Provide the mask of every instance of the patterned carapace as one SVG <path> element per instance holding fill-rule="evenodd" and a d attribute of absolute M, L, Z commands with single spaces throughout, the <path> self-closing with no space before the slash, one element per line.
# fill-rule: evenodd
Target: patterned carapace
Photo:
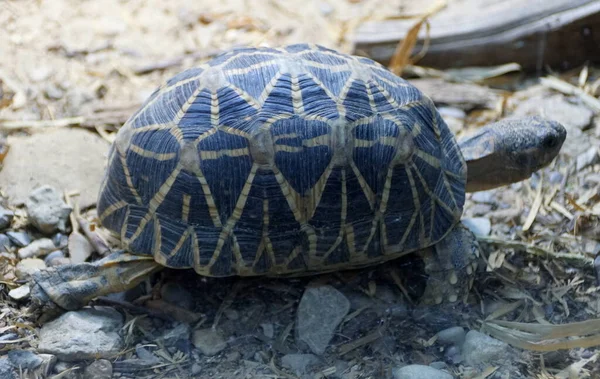
<path fill-rule="evenodd" d="M 98 212 L 103 225 L 120 235 L 125 248 L 134 254 L 151 255 L 162 265 L 180 268 L 192 267 L 200 274 L 210 276 L 276 274 L 314 272 L 363 266 L 389 259 L 439 242 L 458 221 L 463 208 L 466 166 L 454 138 L 429 99 L 410 84 L 369 59 L 351 56 L 313 45 L 294 45 L 282 48 L 245 48 L 225 53 L 200 66 L 178 74 L 159 88 L 119 131 L 109 157 L 109 164 L 99 197 Z"/>

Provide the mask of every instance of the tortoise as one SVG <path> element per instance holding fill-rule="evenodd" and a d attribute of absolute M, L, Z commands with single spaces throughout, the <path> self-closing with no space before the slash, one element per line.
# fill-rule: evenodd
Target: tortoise
<path fill-rule="evenodd" d="M 477 239 L 460 223 L 466 191 L 483 190 L 522 180 L 555 159 L 567 134 L 561 124 L 536 117 L 503 121 L 487 126 L 458 143 L 430 99 L 413 86 L 369 58 L 347 55 L 318 45 L 299 44 L 276 48 L 242 48 L 229 51 L 195 68 L 181 72 L 164 83 L 120 129 L 111 148 L 96 210 L 101 224 L 121 238 L 124 250 L 112 254 L 97 262 L 63 266 L 35 274 L 31 293 L 38 302 L 53 302 L 65 309 L 77 309 L 96 296 L 129 288 L 160 267 L 192 268 L 202 276 L 304 275 L 370 266 L 417 251 L 424 259 L 429 278 L 423 298 L 432 303 L 462 300 L 472 284 L 478 251 Z"/>

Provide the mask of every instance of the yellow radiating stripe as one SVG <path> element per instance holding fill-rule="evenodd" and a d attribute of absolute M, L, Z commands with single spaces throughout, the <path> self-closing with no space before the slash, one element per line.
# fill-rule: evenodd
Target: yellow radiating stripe
<path fill-rule="evenodd" d="M 220 111 L 219 100 L 218 96 L 216 92 L 211 92 L 211 104 L 210 108 L 211 120 L 211 124 L 214 128 L 218 128 L 219 122 L 219 115 Z"/>
<path fill-rule="evenodd" d="M 145 158 L 154 159 L 160 161 L 165 161 L 174 159 L 178 155 L 175 153 L 158 153 L 147 150 L 133 144 L 129 144 L 129 149 L 133 152 Z"/>
<path fill-rule="evenodd" d="M 341 183 L 341 206 L 340 225 L 340 229 L 337 237 L 333 244 L 324 255 L 322 258 L 323 262 L 329 257 L 338 246 L 342 243 L 344 239 L 344 235 L 346 227 L 347 213 L 347 197 L 346 174 L 345 169 L 341 169 L 341 174 L 342 178 Z"/>
<path fill-rule="evenodd" d="M 308 139 L 302 141 L 302 145 L 305 147 L 327 146 L 331 146 L 331 138 L 329 134 L 326 134 L 318 136 Z"/>
<path fill-rule="evenodd" d="M 266 67 L 271 66 L 277 66 L 277 62 L 274 60 L 269 60 L 271 61 L 267 61 L 258 63 L 248 66 L 244 68 L 233 68 L 225 70 L 223 71 L 228 75 L 236 76 L 241 75 L 245 75 L 255 70 Z"/>
<path fill-rule="evenodd" d="M 417 148 L 416 150 L 415 148 L 415 155 L 422 159 L 424 161 L 431 166 L 437 169 L 439 169 L 441 164 L 440 160 L 437 158 L 426 152 L 422 150 Z"/>
<path fill-rule="evenodd" d="M 272 169 L 276 179 L 281 189 L 283 194 L 287 201 L 290 209 L 294 215 L 296 221 L 300 223 L 304 222 L 302 215 L 299 208 L 298 199 L 300 198 L 299 194 L 294 191 L 291 187 L 283 175 L 275 165 Z"/>
<path fill-rule="evenodd" d="M 359 182 L 359 184 L 366 198 L 369 203 L 371 210 L 374 210 L 375 204 L 375 196 L 372 190 L 366 182 L 360 171 L 354 162 L 350 160 L 350 165 L 353 171 Z"/>
<path fill-rule="evenodd" d="M 200 158 L 203 160 L 212 160 L 222 158 L 223 156 L 236 157 L 246 156 L 250 156 L 249 148 L 240 148 L 236 149 L 220 150 L 215 151 L 209 150 L 200 150 Z"/>
<path fill-rule="evenodd" d="M 114 212 L 128 205 L 127 201 L 121 200 L 117 202 L 112 204 L 104 210 L 104 211 L 99 217 L 100 221 L 102 222 L 110 215 Z"/>
<path fill-rule="evenodd" d="M 434 199 L 437 203 L 451 214 L 454 214 L 453 210 L 446 204 L 439 199 L 431 190 L 427 184 L 427 183 L 417 168 L 414 164 L 414 163 L 410 166 L 414 169 L 416 174 L 420 181 L 423 186 L 425 192 L 430 198 Z"/>
<path fill-rule="evenodd" d="M 337 109 L 339 114 L 339 118 L 342 119 L 345 117 L 346 113 L 346 108 L 343 104 L 345 100 L 349 90 L 354 82 L 354 79 L 351 74 L 350 76 L 344 84 L 340 92 L 337 103 Z"/>
<path fill-rule="evenodd" d="M 156 215 L 153 216 L 154 226 L 154 233 L 153 256 L 155 257 L 159 256 L 161 257 L 161 261 L 158 262 L 162 262 L 162 258 L 163 259 L 164 259 L 162 255 L 162 230 L 160 222 L 156 216 Z"/>
<path fill-rule="evenodd" d="M 366 85 L 369 83 L 365 83 L 365 87 L 367 92 L 367 96 L 369 100 L 369 104 L 372 112 L 375 114 L 379 113 L 374 100 L 374 97 L 371 90 L 370 86 Z"/>
<path fill-rule="evenodd" d="M 257 164 L 253 164 L 252 167 L 240 194 L 237 200 L 236 205 L 231 215 L 224 226 L 219 236 L 215 250 L 207 266 L 212 267 L 221 253 L 226 240 L 231 234 L 236 222 L 238 221 L 241 216 L 251 188 L 258 166 Z"/>
<path fill-rule="evenodd" d="M 418 214 L 420 211 L 420 204 L 417 191 L 416 193 L 415 183 L 414 179 L 408 167 L 405 167 L 406 174 L 409 179 L 411 192 L 412 192 L 413 202 L 415 206 L 415 210 L 411 216 L 411 218 L 403 236 L 398 244 L 399 247 L 402 248 L 412 229 L 417 218 Z"/>
<path fill-rule="evenodd" d="M 182 221 L 187 224 L 189 217 L 191 195 L 187 194 L 183 194 L 182 216 Z"/>
<path fill-rule="evenodd" d="M 267 84 L 261 93 L 258 99 L 257 100 L 261 107 L 265 104 L 264 103 L 275 86 L 278 80 L 281 78 L 282 74 L 281 72 L 277 72 L 277 73 Z"/>
<path fill-rule="evenodd" d="M 302 96 L 301 89 L 299 83 L 298 77 L 294 76 L 291 81 L 291 87 L 292 105 L 294 110 L 294 114 L 301 114 L 305 113 Z"/>
<path fill-rule="evenodd" d="M 257 99 L 253 98 L 251 95 L 240 88 L 237 87 L 232 84 L 228 83 L 226 87 L 232 90 L 237 94 L 251 106 L 256 109 L 260 111 L 260 106 L 258 103 Z"/>
<path fill-rule="evenodd" d="M 135 128 L 131 125 L 133 135 L 134 135 L 150 131 L 164 130 L 172 128 L 175 125 L 171 122 L 167 123 L 157 124 L 152 124 L 139 127 Z"/>
<path fill-rule="evenodd" d="M 299 153 L 304 151 L 303 147 L 284 145 L 276 144 L 274 147 L 275 152 L 282 152 L 295 153 Z"/>
<path fill-rule="evenodd" d="M 242 255 L 239 243 L 235 234 L 231 234 L 232 240 L 232 250 L 236 261 L 235 264 L 236 269 L 236 273 L 241 273 L 245 267 L 245 263 Z"/>
<path fill-rule="evenodd" d="M 193 259 L 194 261 L 194 268 L 197 273 L 199 273 L 203 272 L 203 269 L 200 263 L 200 249 L 198 239 L 194 228 L 190 226 L 188 229 L 190 229 L 190 233 L 192 240 Z"/>
<path fill-rule="evenodd" d="M 128 188 L 133 196 L 134 196 L 138 205 L 142 205 L 142 201 L 140 196 L 134 186 L 132 180 L 127 163 L 125 155 L 119 152 L 117 152 L 118 156 L 121 161 L 121 163 L 126 180 Z"/>

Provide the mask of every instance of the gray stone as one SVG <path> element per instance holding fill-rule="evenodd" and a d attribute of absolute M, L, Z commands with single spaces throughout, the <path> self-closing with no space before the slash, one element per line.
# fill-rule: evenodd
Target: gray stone
<path fill-rule="evenodd" d="M 5 379 L 18 379 L 19 377 L 13 366 L 8 358 L 9 357 L 0 357 L 0 378 Z"/>
<path fill-rule="evenodd" d="M 191 373 L 194 377 L 195 376 L 199 375 L 202 371 L 202 366 L 200 363 L 196 362 L 192 365 L 191 369 Z"/>
<path fill-rule="evenodd" d="M 577 129 L 582 130 L 590 126 L 593 116 L 593 112 L 583 104 L 575 104 L 571 102 L 561 94 L 556 94 L 548 96 L 548 94 L 539 94 L 523 101 L 518 105 L 514 112 L 513 116 L 542 116 L 549 119 L 554 120 L 559 122 L 569 129 Z"/>
<path fill-rule="evenodd" d="M 308 345 L 312 352 L 319 355 L 323 354 L 333 336 L 336 329 L 348 312 L 350 308 L 350 303 L 344 295 L 331 286 L 327 285 L 315 287 L 308 287 L 305 291 L 300 302 L 297 313 L 297 321 L 296 328 L 299 339 Z"/>
<path fill-rule="evenodd" d="M 194 331 L 193 335 L 192 340 L 193 345 L 201 351 L 204 355 L 209 356 L 216 355 L 227 347 L 227 343 L 220 333 L 216 330 L 212 328 L 207 328 Z"/>
<path fill-rule="evenodd" d="M 32 242 L 28 245 L 18 250 L 19 259 L 23 259 L 37 257 L 44 255 L 51 251 L 56 249 L 56 247 L 51 239 L 46 238 L 42 238 Z"/>
<path fill-rule="evenodd" d="M 21 286 L 14 289 L 10 290 L 8 294 L 13 300 L 18 301 L 24 300 L 30 297 L 30 288 L 29 284 L 26 284 Z"/>
<path fill-rule="evenodd" d="M 136 353 L 139 359 L 143 360 L 149 364 L 154 365 L 158 364 L 161 362 L 159 358 L 143 346 L 136 346 Z"/>
<path fill-rule="evenodd" d="M 30 351 L 24 350 L 13 350 L 8 352 L 8 357 L 11 362 L 15 368 L 23 370 L 33 370 L 41 365 L 43 361 L 41 357 L 34 353 Z"/>
<path fill-rule="evenodd" d="M 63 201 L 60 193 L 55 188 L 45 185 L 32 190 L 29 196 L 25 203 L 30 223 L 44 234 L 52 234 L 58 230 L 64 232 L 72 209 Z"/>
<path fill-rule="evenodd" d="M 289 369 L 293 371 L 295 375 L 300 376 L 304 374 L 309 373 L 309 369 L 313 366 L 319 365 L 320 361 L 318 357 L 312 354 L 287 354 L 282 357 L 281 362 L 282 366 Z"/>
<path fill-rule="evenodd" d="M 44 133 L 36 133 L 30 136 L 22 136 L 12 135 L 8 137 L 8 142 L 11 146 L 11 150 L 3 162 L 3 168 L 0 172 L 0 186 L 6 194 L 11 205 L 19 205 L 25 203 L 27 196 L 33 189 L 45 184 L 55 187 L 61 192 L 76 190 L 81 194 L 77 199 L 80 208 L 85 208 L 95 205 L 104 171 L 104 167 L 109 146 L 107 142 L 95 133 L 79 129 L 60 128 Z M 60 147 L 60 153 L 57 153 L 57 147 Z"/>
<path fill-rule="evenodd" d="M 0 207 L 0 230 L 3 230 L 9 227 L 10 227 L 11 224 L 14 217 L 14 212 L 5 208 L 1 206 Z"/>
<path fill-rule="evenodd" d="M 68 248 L 70 261 L 75 264 L 84 263 L 91 256 L 94 251 L 94 249 L 92 245 L 85 236 L 79 233 L 71 233 L 68 240 Z"/>
<path fill-rule="evenodd" d="M 94 308 L 68 312 L 43 326 L 40 331 L 40 340 L 37 351 L 56 355 L 60 359 L 66 361 L 74 361 L 87 359 L 110 358 L 119 352 L 123 346 L 123 338 L 118 334 L 123 325 L 123 318 L 120 313 L 110 307 L 98 307 Z"/>
<path fill-rule="evenodd" d="M 12 244 L 10 239 L 9 238 L 6 234 L 0 234 L 0 252 L 8 252 L 10 249 Z"/>
<path fill-rule="evenodd" d="M 32 240 L 28 233 L 19 231 L 9 231 L 11 232 L 6 232 L 7 237 L 9 238 L 12 243 L 18 247 L 24 247 L 30 244 Z M 2 172 L 1 170 L 0 173 Z"/>
<path fill-rule="evenodd" d="M 580 171 L 589 166 L 598 163 L 600 160 L 600 156 L 597 147 L 593 146 L 588 149 L 577 156 L 576 161 L 576 171 Z"/>
<path fill-rule="evenodd" d="M 464 218 L 461 220 L 463 224 L 477 236 L 488 236 L 491 231 L 491 222 L 488 218 L 482 217 L 476 217 L 472 218 Z"/>
<path fill-rule="evenodd" d="M 393 379 L 421 379 L 425 378 L 430 379 L 453 379 L 452 375 L 446 372 L 436 369 L 432 367 L 423 365 L 415 364 L 393 369 Z"/>
<path fill-rule="evenodd" d="M 466 333 L 463 327 L 456 326 L 455 327 L 451 327 L 443 330 L 437 333 L 437 339 L 441 344 L 462 346 L 464 342 Z"/>
<path fill-rule="evenodd" d="M 274 336 L 274 325 L 271 323 L 261 323 L 260 325 L 263 331 L 263 334 L 268 338 L 273 338 Z"/>
<path fill-rule="evenodd" d="M 448 368 L 448 364 L 442 361 L 434 361 L 436 362 L 432 362 L 428 365 L 431 367 L 438 370 L 443 370 Z"/>
<path fill-rule="evenodd" d="M 86 379 L 111 379 L 113 371 L 112 365 L 110 361 L 105 359 L 100 359 L 93 362 L 85 368 L 83 377 Z"/>
<path fill-rule="evenodd" d="M 498 340 L 476 331 L 471 330 L 467 334 L 462 348 L 464 360 L 468 365 L 475 366 L 487 364 L 500 360 L 505 359 L 509 347 L 506 343 Z"/>
<path fill-rule="evenodd" d="M 463 362 L 464 358 L 459 347 L 455 345 L 451 345 L 453 346 L 448 347 L 445 352 L 444 354 L 446 361 L 451 363 L 452 364 L 457 365 Z"/>
<path fill-rule="evenodd" d="M 190 310 L 193 308 L 193 299 L 191 293 L 187 290 L 180 284 L 176 282 L 168 282 L 161 287 L 161 298 L 165 301 L 183 308 Z"/>
<path fill-rule="evenodd" d="M 43 260 L 36 258 L 26 258 L 17 263 L 15 270 L 15 274 L 17 278 L 25 280 L 29 279 L 32 274 L 46 268 L 46 265 Z"/>
<path fill-rule="evenodd" d="M 42 359 L 42 363 L 34 372 L 36 373 L 37 377 L 48 378 L 54 369 L 57 360 L 56 356 L 49 354 L 39 354 L 38 356 Z"/>
<path fill-rule="evenodd" d="M 61 259 L 65 258 L 64 252 L 61 250 L 55 250 L 50 253 L 44 258 L 44 262 L 45 262 L 47 266 L 54 266 L 53 261 L 56 259 Z"/>
<path fill-rule="evenodd" d="M 494 191 L 487 190 L 489 191 L 482 191 L 476 192 L 471 195 L 471 200 L 475 202 L 482 203 L 492 204 L 495 203 Z"/>
<path fill-rule="evenodd" d="M 189 340 L 191 330 L 189 325 L 180 323 L 173 328 L 165 332 L 162 337 L 163 343 L 168 347 L 175 346 L 176 343 L 181 340 Z"/>

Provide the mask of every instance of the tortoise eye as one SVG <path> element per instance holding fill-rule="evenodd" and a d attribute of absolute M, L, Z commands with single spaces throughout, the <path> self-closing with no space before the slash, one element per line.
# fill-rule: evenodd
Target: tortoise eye
<path fill-rule="evenodd" d="M 543 141 L 543 144 L 544 148 L 548 148 L 548 149 L 556 147 L 558 143 L 558 139 L 551 135 L 550 136 L 546 136 Z"/>

